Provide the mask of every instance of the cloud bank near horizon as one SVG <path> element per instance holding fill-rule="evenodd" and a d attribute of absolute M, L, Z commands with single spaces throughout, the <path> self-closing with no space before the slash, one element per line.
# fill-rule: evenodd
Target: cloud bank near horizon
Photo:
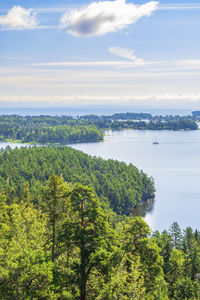
<path fill-rule="evenodd" d="M 70 34 L 76 36 L 98 36 L 117 31 L 125 28 L 133 24 L 138 20 L 143 17 L 149 17 L 158 7 L 158 2 L 154 1 L 147 2 L 146 4 L 140 5 L 135 5 L 131 3 L 127 4 L 125 0 L 116 0 L 114 1 L 110 1 L 94 2 L 90 4 L 86 7 L 81 9 L 72 9 L 68 12 L 63 15 L 60 22 L 60 26 L 66 30 Z"/>
<path fill-rule="evenodd" d="M 136 96 L 138 95 L 122 96 L 123 95 L 115 96 L 102 96 L 82 94 L 78 95 L 64 96 L 8 96 L 0 97 L 0 103 L 5 105 L 6 103 L 13 104 L 35 105 L 36 107 L 41 106 L 47 105 L 60 106 L 71 105 L 69 106 L 78 105 L 139 105 L 147 104 L 152 105 L 166 105 L 164 104 L 175 105 L 200 104 L 200 93 L 192 94 L 185 94 L 154 94 L 144 95 Z"/>

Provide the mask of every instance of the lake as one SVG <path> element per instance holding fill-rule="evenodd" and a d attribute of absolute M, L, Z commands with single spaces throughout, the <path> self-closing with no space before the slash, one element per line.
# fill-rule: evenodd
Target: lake
<path fill-rule="evenodd" d="M 145 220 L 153 230 L 159 230 L 168 229 L 171 224 L 175 221 L 179 223 L 182 228 L 189 226 L 195 229 L 200 229 L 200 130 L 194 131 L 150 131 L 127 130 L 123 131 L 117 131 L 113 132 L 107 131 L 104 142 L 79 144 L 71 145 L 75 149 L 81 150 L 93 156 L 99 156 L 105 159 L 111 158 L 128 163 L 131 163 L 144 171 L 155 179 L 156 195 L 155 201 L 150 201 L 146 203 L 136 211 L 139 214 L 145 214 Z M 4 148 L 8 145 L 12 147 L 21 146 L 21 144 L 14 144 L 1 142 L 0 147 Z M 151 144 L 155 138 L 159 141 L 158 145 Z"/>
<path fill-rule="evenodd" d="M 107 132 L 104 142 L 72 145 L 75 149 L 81 150 L 93 156 L 99 156 L 105 159 L 111 158 L 128 163 L 131 163 L 144 171 L 155 179 L 156 195 L 154 203 L 146 203 L 143 208 L 146 212 L 145 219 L 153 230 L 159 230 L 168 229 L 171 224 L 175 221 L 183 228 L 190 226 L 195 229 L 200 229 L 200 130 L 196 131 L 152 131 L 124 130 L 126 131 Z M 159 141 L 159 145 L 153 145 L 152 142 L 155 138 Z"/>

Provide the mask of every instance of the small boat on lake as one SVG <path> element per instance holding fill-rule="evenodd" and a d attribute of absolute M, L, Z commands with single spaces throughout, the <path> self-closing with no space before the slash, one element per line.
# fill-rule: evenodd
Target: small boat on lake
<path fill-rule="evenodd" d="M 156 145 L 160 143 L 156 140 L 156 136 L 154 142 L 153 140 L 153 145 Z"/>

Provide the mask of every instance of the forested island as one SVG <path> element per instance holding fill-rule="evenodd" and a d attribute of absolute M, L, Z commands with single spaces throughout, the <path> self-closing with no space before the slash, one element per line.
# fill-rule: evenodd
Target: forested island
<path fill-rule="evenodd" d="M 122 113 L 120 114 L 114 114 L 110 116 L 104 116 L 90 115 L 73 117 L 69 116 L 28 116 L 8 115 L 0 116 L 0 140 L 5 141 L 40 144 L 59 144 L 64 145 L 76 143 L 93 142 L 103 141 L 104 136 L 104 132 L 109 129 L 114 130 L 130 129 L 145 130 L 197 130 L 198 126 L 196 122 L 199 118 L 194 114 L 190 116 L 152 116 L 151 114 L 141 113 Z"/>

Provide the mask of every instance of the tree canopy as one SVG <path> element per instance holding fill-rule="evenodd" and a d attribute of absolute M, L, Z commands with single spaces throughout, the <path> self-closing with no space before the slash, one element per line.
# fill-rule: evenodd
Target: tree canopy
<path fill-rule="evenodd" d="M 25 187 L 28 182 L 32 199 L 36 204 L 40 201 L 42 189 L 46 181 L 51 174 L 62 175 L 65 180 L 73 183 L 78 182 L 87 185 L 91 184 L 94 188 L 96 194 L 100 199 L 101 205 L 109 207 L 119 214 L 124 214 L 129 215 L 133 208 L 143 201 L 147 200 L 154 197 L 154 186 L 152 178 L 149 178 L 144 172 L 140 171 L 131 164 L 128 165 L 122 162 L 111 160 L 104 160 L 100 158 L 95 158 L 81 152 L 68 147 L 35 147 L 23 148 L 12 150 L 8 148 L 0 154 L 0 191 L 5 192 L 10 201 L 18 201 L 23 198 Z"/>
<path fill-rule="evenodd" d="M 40 196 L 42 200 L 38 206 L 30 201 L 30 197 L 27 184 L 23 200 L 19 203 L 13 203 L 1 192 L 0 197 L 0 299 L 71 299 L 90 300 L 147 299 L 170 299 L 174 300 L 185 299 L 200 299 L 198 277 L 200 270 L 200 233 L 189 228 L 182 231 L 177 223 L 172 224 L 168 231 L 156 232 L 151 235 L 150 228 L 140 217 L 125 217 L 121 220 L 117 218 L 113 212 L 102 208 L 99 200 L 91 186 L 84 186 L 79 183 L 66 183 L 62 177 L 52 174 L 46 182 Z M 174 238 L 178 233 L 180 237 L 177 245 Z"/>

